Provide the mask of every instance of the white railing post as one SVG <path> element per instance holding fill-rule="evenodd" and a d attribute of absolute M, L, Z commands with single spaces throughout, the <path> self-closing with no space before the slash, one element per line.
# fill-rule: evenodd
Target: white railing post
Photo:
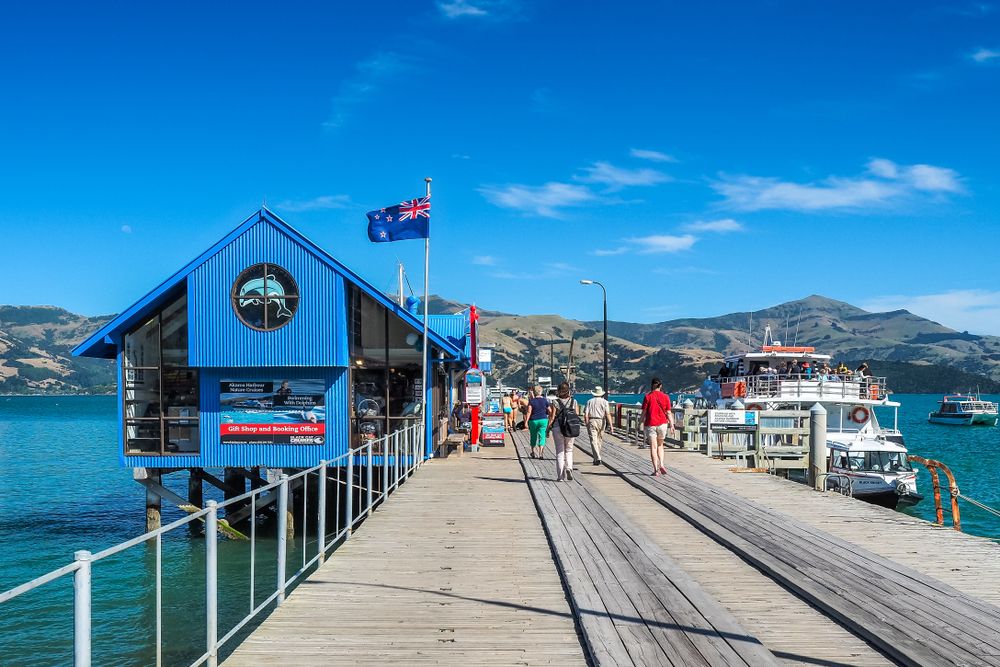
<path fill-rule="evenodd" d="M 277 591 L 276 606 L 280 606 L 285 599 L 286 577 L 287 533 L 288 475 L 282 474 L 279 479 L 277 517 Z"/>
<path fill-rule="evenodd" d="M 354 451 L 349 447 L 347 460 L 346 481 L 346 527 L 345 540 L 351 537 L 353 529 L 353 486 Z"/>
<path fill-rule="evenodd" d="M 208 656 L 206 664 L 210 667 L 216 667 L 218 659 L 217 647 L 218 631 L 217 627 L 218 593 L 217 566 L 217 502 L 209 499 L 206 504 L 208 511 L 205 517 L 206 573 L 206 640 Z"/>
<path fill-rule="evenodd" d="M 90 667 L 91 661 L 91 551 L 81 550 L 74 553 L 74 558 L 78 565 L 78 569 L 74 572 L 74 667 Z"/>
<path fill-rule="evenodd" d="M 387 435 L 382 438 L 382 453 L 383 457 L 382 474 L 382 489 L 381 493 L 383 504 L 387 500 L 389 492 L 389 455 L 391 435 Z"/>
<path fill-rule="evenodd" d="M 367 515 L 371 517 L 373 505 L 373 492 L 372 488 L 373 478 L 373 464 L 372 460 L 373 448 L 373 441 L 369 439 L 366 457 L 366 495 Z"/>
<path fill-rule="evenodd" d="M 327 462 L 324 460 L 320 462 L 319 472 L 318 505 L 318 512 L 317 525 L 319 564 L 323 563 L 325 559 L 326 541 L 326 515 L 327 493 Z"/>

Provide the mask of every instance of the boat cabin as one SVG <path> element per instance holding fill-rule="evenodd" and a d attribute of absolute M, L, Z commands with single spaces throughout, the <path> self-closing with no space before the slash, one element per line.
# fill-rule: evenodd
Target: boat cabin
<path fill-rule="evenodd" d="M 422 384 L 423 322 L 302 235 L 264 207 L 226 236 L 102 327 L 74 350 L 75 355 L 116 360 L 118 383 L 120 461 L 124 467 L 169 469 L 242 466 L 309 467 L 347 452 L 347 448 L 424 420 L 429 454 L 437 421 L 420 414 L 425 396 L 431 416 L 446 412 L 453 379 L 470 365 L 463 318 L 432 318 L 429 339 L 431 368 L 427 388 Z"/>

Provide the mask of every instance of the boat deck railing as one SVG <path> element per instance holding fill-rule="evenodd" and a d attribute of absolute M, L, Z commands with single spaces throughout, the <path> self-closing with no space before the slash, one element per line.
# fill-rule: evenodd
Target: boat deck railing
<path fill-rule="evenodd" d="M 220 649 L 249 623 L 272 605 L 279 606 L 296 583 L 316 565 L 323 562 L 332 548 L 349 538 L 354 528 L 424 462 L 422 424 L 416 424 L 369 442 L 334 459 L 289 475 L 283 475 L 276 481 L 220 503 L 210 499 L 204 508 L 193 510 L 188 516 L 129 540 L 95 553 L 84 550 L 75 552 L 72 562 L 0 594 L 0 605 L 70 574 L 74 577 L 74 667 L 91 666 L 92 596 L 92 570 L 95 563 L 140 545 L 151 544 L 155 549 L 155 665 L 162 665 L 163 650 L 162 537 L 197 522 L 204 522 L 205 566 L 206 644 L 204 653 L 190 664 L 217 666 Z M 218 601 L 218 537 L 220 533 L 225 536 L 248 540 L 250 553 L 249 566 L 250 593 L 247 613 L 220 637 Z M 257 564 L 257 511 L 276 501 L 276 584 L 273 592 L 258 595 L 254 574 Z M 302 489 L 302 565 L 289 577 L 287 573 L 289 500 L 289 489 Z M 252 507 L 249 536 L 244 536 L 219 517 L 219 510 L 234 507 Z M 312 496 L 319 513 L 311 539 L 304 508 L 309 507 Z M 335 519 L 327 521 L 327 487 L 335 484 Z M 373 480 L 373 463 L 380 463 L 382 479 L 376 490 Z M 316 543 L 310 559 L 307 546 Z M 341 507 L 341 487 L 346 487 Z"/>
<path fill-rule="evenodd" d="M 762 374 L 758 375 L 724 377 L 712 376 L 711 380 L 719 384 L 722 398 L 738 398 L 745 403 L 750 403 L 756 400 L 785 400 L 794 401 L 807 400 L 812 401 L 823 400 L 846 401 L 883 401 L 888 395 L 886 377 L 869 377 L 857 378 L 833 374 L 820 376 L 803 374 L 791 375 Z"/>

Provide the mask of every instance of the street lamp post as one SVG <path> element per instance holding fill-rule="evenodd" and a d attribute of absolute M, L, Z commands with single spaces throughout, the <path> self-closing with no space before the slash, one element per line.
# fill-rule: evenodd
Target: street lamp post
<path fill-rule="evenodd" d="M 583 285 L 597 285 L 601 287 L 603 296 L 603 383 L 605 392 L 610 392 L 608 377 L 608 350 L 607 307 L 607 295 L 605 286 L 600 282 L 587 279 L 583 279 L 579 281 Z"/>

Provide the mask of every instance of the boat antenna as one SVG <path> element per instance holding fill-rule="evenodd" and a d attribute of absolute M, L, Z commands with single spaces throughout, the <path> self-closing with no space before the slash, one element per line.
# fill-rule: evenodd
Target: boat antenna
<path fill-rule="evenodd" d="M 784 335 L 782 340 L 787 344 L 788 336 L 788 330 L 789 326 L 790 314 L 786 314 L 786 323 L 785 328 Z"/>
<path fill-rule="evenodd" d="M 797 320 L 795 330 L 795 335 L 794 339 L 793 346 L 797 346 L 797 338 L 798 334 L 802 308 L 800 307 L 797 316 Z"/>
<path fill-rule="evenodd" d="M 748 348 L 748 352 L 752 350 L 752 331 L 753 313 L 751 310 L 749 320 Z"/>

